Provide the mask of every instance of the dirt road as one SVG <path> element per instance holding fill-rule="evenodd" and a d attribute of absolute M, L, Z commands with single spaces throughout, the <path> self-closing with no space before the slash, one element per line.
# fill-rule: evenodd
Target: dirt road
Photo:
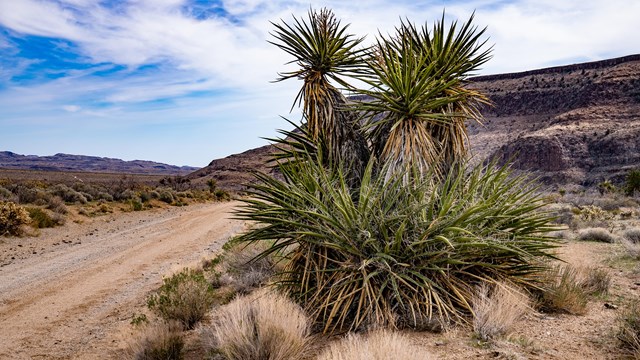
<path fill-rule="evenodd" d="M 230 219 L 232 210 L 238 203 L 230 202 L 131 213 L 106 217 L 81 224 L 72 224 L 45 232 L 38 239 L 12 238 L 2 240 L 0 248 L 5 258 L 12 259 L 0 264 L 0 359 L 102 359 L 117 358 L 118 350 L 126 345 L 127 328 L 133 314 L 143 306 L 147 293 L 161 285 L 162 277 L 211 255 L 221 247 L 227 239 L 242 228 L 241 222 Z M 26 256 L 24 249 L 29 247 L 33 248 Z"/>

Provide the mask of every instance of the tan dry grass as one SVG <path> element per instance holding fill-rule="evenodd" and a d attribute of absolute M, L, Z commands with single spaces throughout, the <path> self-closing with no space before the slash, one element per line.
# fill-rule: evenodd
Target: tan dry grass
<path fill-rule="evenodd" d="M 473 300 L 473 310 L 474 314 L 473 325 L 474 331 L 477 337 L 485 341 L 508 335 L 514 328 L 517 322 L 531 309 L 528 295 L 513 287 L 504 283 L 499 283 L 492 286 L 485 284 L 481 286 Z"/>
<path fill-rule="evenodd" d="M 540 300 L 540 307 L 546 311 L 580 315 L 585 313 L 588 300 L 588 294 L 582 286 L 581 280 L 579 272 L 575 267 L 568 265 L 557 265 L 552 267 L 547 271 L 545 280 L 546 288 Z"/>
<path fill-rule="evenodd" d="M 309 344 L 309 325 L 308 320 L 300 307 L 283 295 L 267 290 L 259 290 L 247 296 L 238 298 L 216 311 L 212 332 L 212 344 L 216 351 L 222 354 L 229 360 L 291 360 L 304 358 Z"/>
<path fill-rule="evenodd" d="M 343 339 L 330 345 L 316 360 L 394 360 L 398 359 L 409 360 L 424 360 L 433 359 L 432 356 L 414 344 L 407 338 L 396 332 L 385 330 L 380 330 L 364 335 L 350 334 Z"/>
<path fill-rule="evenodd" d="M 127 350 L 127 354 L 131 359 L 140 360 L 159 360 L 182 359 L 182 351 L 184 347 L 184 342 L 181 331 L 182 325 L 176 322 L 164 323 L 162 323 L 146 326 L 142 332 L 138 336 L 134 337 Z"/>

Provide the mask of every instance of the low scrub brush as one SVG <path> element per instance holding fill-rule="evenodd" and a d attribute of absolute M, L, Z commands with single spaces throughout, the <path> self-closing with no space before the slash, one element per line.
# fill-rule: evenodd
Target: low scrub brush
<path fill-rule="evenodd" d="M 149 297 L 147 303 L 148 307 L 158 315 L 167 320 L 175 320 L 181 322 L 186 329 L 193 329 L 196 323 L 203 319 L 214 302 L 212 287 L 205 278 L 201 271 L 197 271 L 188 269 L 184 270 L 174 275 L 163 280 L 163 284 L 160 289 Z"/>
<path fill-rule="evenodd" d="M 181 325 L 177 323 L 162 323 L 154 325 L 149 325 L 145 327 L 142 333 L 133 339 L 129 346 L 128 352 L 131 358 L 137 360 L 179 360 L 183 358 L 183 354 L 184 342 L 181 331 Z"/>
<path fill-rule="evenodd" d="M 598 228 L 589 228 L 583 229 L 579 231 L 577 236 L 577 240 L 584 241 L 592 241 L 610 243 L 614 243 L 616 240 L 616 236 L 604 228 Z"/>
<path fill-rule="evenodd" d="M 5 235 L 11 235 L 18 236 L 23 233 L 23 226 L 27 225 L 32 222 L 29 213 L 22 207 L 12 202 L 0 202 L 0 236 Z"/>
<path fill-rule="evenodd" d="M 481 340 L 486 341 L 507 335 L 511 332 L 516 324 L 526 313 L 530 308 L 528 295 L 504 283 L 499 283 L 491 286 L 484 284 L 479 287 L 478 291 L 473 300 L 473 328 L 476 335 Z"/>
<path fill-rule="evenodd" d="M 358 335 L 350 334 L 342 340 L 331 344 L 328 349 L 321 354 L 317 359 L 320 360 L 388 360 L 392 359 L 415 360 L 427 360 L 436 358 L 427 353 L 422 349 L 413 344 L 409 339 L 395 332 L 378 330 L 366 335 Z"/>
<path fill-rule="evenodd" d="M 218 353 L 222 353 L 227 360 L 297 360 L 305 358 L 306 353 L 309 342 L 309 323 L 301 307 L 291 301 L 285 296 L 272 292 L 261 290 L 247 296 L 240 297 L 217 310 L 214 321 L 212 345 Z"/>

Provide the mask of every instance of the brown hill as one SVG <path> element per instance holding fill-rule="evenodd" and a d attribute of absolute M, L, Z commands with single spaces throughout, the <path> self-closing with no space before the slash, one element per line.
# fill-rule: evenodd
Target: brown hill
<path fill-rule="evenodd" d="M 486 93 L 495 105 L 482 110 L 486 120 L 483 125 L 469 124 L 470 142 L 475 161 L 480 161 L 494 156 L 502 159 L 515 158 L 515 169 L 532 171 L 548 184 L 576 184 L 590 186 L 608 178 L 619 183 L 629 169 L 640 166 L 640 54 L 620 58 L 516 73 L 475 77 L 472 86 Z M 209 178 L 215 178 L 221 187 L 242 191 L 246 182 L 252 180 L 251 171 L 269 171 L 266 161 L 273 150 L 270 145 L 221 159 L 212 161 L 208 166 L 187 176 L 194 182 L 204 182 Z"/>
<path fill-rule="evenodd" d="M 149 161 L 138 160 L 130 161 L 125 161 L 120 159 L 82 155 L 60 154 L 49 156 L 22 155 L 7 151 L 0 151 L 0 168 L 4 169 L 19 170 L 72 171 L 107 173 L 145 174 L 152 175 L 185 175 L 190 173 L 197 169 L 196 167 L 183 166 L 182 167 Z"/>

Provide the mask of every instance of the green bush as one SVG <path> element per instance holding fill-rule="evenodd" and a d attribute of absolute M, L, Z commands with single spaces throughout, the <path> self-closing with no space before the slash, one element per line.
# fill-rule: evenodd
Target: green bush
<path fill-rule="evenodd" d="M 635 194 L 638 191 L 640 191 L 640 170 L 635 169 L 637 170 L 632 170 L 627 173 L 625 180 L 625 193 L 630 196 Z"/>
<path fill-rule="evenodd" d="M 213 304 L 213 291 L 212 287 L 205 278 L 202 272 L 188 269 L 184 270 L 168 278 L 163 278 L 163 284 L 160 289 L 149 297 L 147 303 L 148 307 L 158 315 L 167 320 L 175 320 L 181 322 L 185 328 L 191 329 L 202 319 Z"/>
<path fill-rule="evenodd" d="M 539 210 L 544 202 L 523 178 L 512 178 L 506 167 L 479 166 L 468 172 L 462 166 L 441 182 L 427 180 L 411 186 L 402 185 L 403 175 L 389 180 L 371 177 L 371 163 L 358 190 L 353 192 L 340 172 L 332 173 L 312 161 L 281 167 L 286 182 L 259 174 L 260 184 L 255 185 L 252 198 L 244 200 L 245 206 L 237 213 L 240 219 L 252 221 L 259 225 L 240 236 L 239 241 L 274 241 L 274 245 L 265 251 L 264 255 L 292 247 L 285 270 L 281 275 L 280 284 L 309 311 L 313 319 L 325 325 L 325 332 L 343 327 L 355 329 L 369 324 L 399 326 L 398 318 L 411 328 L 430 319 L 446 322 L 453 320 L 466 321 L 475 284 L 502 280 L 527 288 L 538 286 L 536 274 L 542 269 L 535 264 L 537 260 L 549 258 L 557 240 L 543 234 L 552 230 L 551 217 Z"/>
<path fill-rule="evenodd" d="M 22 207 L 12 202 L 0 202 L 0 235 L 13 235 L 18 236 L 22 234 L 22 226 L 27 225 L 31 222 L 28 212 Z"/>
<path fill-rule="evenodd" d="M 166 188 L 162 188 L 158 190 L 159 196 L 159 200 L 164 202 L 168 204 L 172 204 L 176 199 L 176 197 L 173 190 L 171 189 Z"/>
<path fill-rule="evenodd" d="M 84 195 L 77 191 L 63 184 L 58 184 L 48 189 L 49 193 L 53 195 L 58 196 L 68 203 L 75 203 L 86 204 L 88 201 Z"/>
<path fill-rule="evenodd" d="M 28 207 L 26 209 L 31 219 L 31 225 L 36 228 L 49 228 L 54 227 L 59 224 L 57 220 L 52 217 L 48 212 L 40 208 L 34 207 Z"/>

